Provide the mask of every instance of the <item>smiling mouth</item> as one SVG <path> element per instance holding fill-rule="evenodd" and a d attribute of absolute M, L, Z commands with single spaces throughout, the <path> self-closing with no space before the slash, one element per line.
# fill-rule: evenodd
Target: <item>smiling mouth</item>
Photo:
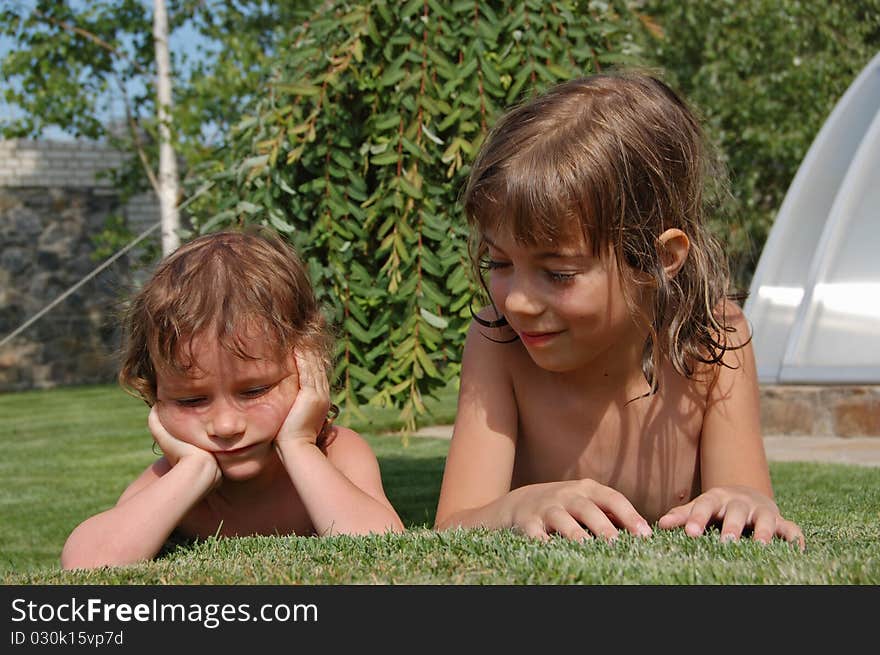
<path fill-rule="evenodd" d="M 520 332 L 519 336 L 525 345 L 533 345 L 535 346 L 545 344 L 563 332 L 561 331 L 557 331 L 553 332 Z"/>

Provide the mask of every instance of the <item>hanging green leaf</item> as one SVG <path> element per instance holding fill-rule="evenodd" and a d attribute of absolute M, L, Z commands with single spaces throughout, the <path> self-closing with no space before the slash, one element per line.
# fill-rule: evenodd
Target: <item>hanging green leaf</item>
<path fill-rule="evenodd" d="M 423 307 L 419 310 L 422 317 L 431 325 L 442 330 L 448 326 L 448 320 L 436 315 L 425 309 Z"/>

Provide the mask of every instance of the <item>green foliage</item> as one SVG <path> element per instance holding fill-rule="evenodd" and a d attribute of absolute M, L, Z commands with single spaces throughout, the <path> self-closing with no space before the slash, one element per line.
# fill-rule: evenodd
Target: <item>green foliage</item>
<path fill-rule="evenodd" d="M 72 136 L 102 141 L 129 155 L 121 167 L 104 172 L 124 204 L 131 196 L 149 188 L 147 170 L 156 171 L 158 157 L 156 148 L 158 129 L 154 83 L 155 69 L 151 3 L 140 0 L 41 0 L 6 3 L 0 13 L 0 33 L 14 40 L 15 46 L 0 63 L 5 83 L 2 90 L 5 101 L 18 109 L 14 116 L 6 116 L 0 125 L 3 138 L 39 138 L 48 128 L 58 128 Z M 183 176 L 198 170 L 201 161 L 212 156 L 217 136 L 238 121 L 242 105 L 250 98 L 279 33 L 299 21 L 299 11 L 316 4 L 316 0 L 265 3 L 260 0 L 167 0 L 171 32 L 199 34 L 204 42 L 194 53 L 171 52 L 174 90 L 172 138 Z M 100 254 L 112 252 L 130 236 L 119 221 L 111 219 L 102 233 L 93 237 Z"/>
<path fill-rule="evenodd" d="M 209 39 L 206 47 L 189 60 L 172 51 L 175 97 L 171 135 L 189 196 L 208 178 L 214 185 L 212 193 L 189 206 L 195 229 L 202 232 L 247 222 L 262 222 L 288 236 L 299 248 L 340 337 L 338 356 L 339 401 L 353 411 L 365 401 L 399 410 L 410 428 L 424 412 L 423 395 L 456 378 L 472 289 L 467 273 L 465 230 L 457 202 L 470 159 L 498 113 L 510 104 L 557 81 L 625 60 L 634 53 L 628 12 L 615 13 L 608 3 L 589 3 L 575 12 L 570 2 L 315 2 L 168 0 L 171 30 L 191 29 Z M 140 1 L 79 3 L 37 1 L 35 5 L 13 5 L 4 11 L 3 31 L 18 45 L 3 62 L 6 100 L 23 111 L 1 127 L 6 137 L 38 137 L 48 126 L 59 126 L 74 135 L 103 140 L 132 155 L 125 166 L 109 174 L 123 201 L 146 187 L 145 169 L 154 169 L 157 126 L 152 81 L 154 70 L 150 8 Z M 103 254 L 130 237 L 122 224 L 111 221 L 96 239 Z M 102 122 L 111 88 L 123 102 L 127 118 L 111 127 Z"/>
<path fill-rule="evenodd" d="M 0 12 L 0 32 L 15 41 L 15 46 L 0 64 L 5 79 L 4 100 L 20 110 L 16 117 L 6 119 L 1 127 L 4 138 L 37 138 L 49 127 L 58 127 L 72 136 L 111 141 L 123 148 L 132 148 L 123 119 L 131 118 L 148 142 L 155 134 L 154 52 L 151 3 L 140 0 L 96 0 L 86 3 L 68 0 L 42 0 L 11 3 Z M 236 121 L 243 103 L 251 97 L 279 35 L 301 20 L 300 12 L 315 4 L 317 0 L 268 4 L 257 0 L 167 0 L 172 34 L 185 29 L 202 37 L 195 52 L 171 52 L 175 89 L 174 129 L 183 160 L 188 163 L 212 141 L 213 130 L 223 131 Z M 130 116 L 120 116 L 113 102 L 122 103 Z"/>
<path fill-rule="evenodd" d="M 16 46 L 2 62 L 0 69 L 8 83 L 4 85 L 4 99 L 23 110 L 21 116 L 2 125 L 4 137 L 34 137 L 50 126 L 61 126 L 75 137 L 102 138 L 107 130 L 97 117 L 107 109 L 108 92 L 120 80 L 129 79 L 147 69 L 152 58 L 151 22 L 142 2 L 130 0 L 91 2 L 75 11 L 67 2 L 40 0 L 31 8 L 12 3 L 0 13 L 0 24 L 3 34 L 16 40 Z M 139 95 L 132 102 L 139 103 L 147 99 Z M 85 38 L 86 33 L 93 35 L 98 39 Z"/>
<path fill-rule="evenodd" d="M 795 0 L 764 0 L 631 3 L 639 19 L 621 2 L 380 2 L 262 2 L 258 0 L 168 0 L 172 30 L 191 29 L 209 39 L 209 45 L 191 61 L 172 51 L 175 80 L 174 140 L 188 189 L 210 178 L 215 188 L 191 205 L 197 232 L 250 222 L 264 223 L 287 235 L 303 254 L 339 334 L 339 400 L 353 411 L 363 401 L 400 408 L 411 427 L 420 415 L 423 395 L 455 377 L 474 287 L 466 274 L 465 235 L 458 200 L 470 162 L 486 130 L 504 107 L 558 80 L 623 62 L 654 63 L 704 116 L 708 133 L 730 171 L 732 196 L 715 226 L 728 247 L 738 284 L 747 285 L 770 226 L 798 166 L 833 105 L 880 46 L 880 0 L 835 3 Z M 0 126 L 5 137 L 36 137 L 49 126 L 59 126 L 74 135 L 103 139 L 132 154 L 128 164 L 111 175 L 123 199 L 147 186 L 137 151 L 139 142 L 149 167 L 155 161 L 154 68 L 149 5 L 136 0 L 79 2 L 38 0 L 4 7 L 0 29 L 17 44 L 1 64 L 5 99 L 22 110 L 21 116 Z M 101 121 L 108 89 L 124 89 L 131 130 L 111 129 Z M 123 226 L 111 223 L 98 239 L 106 251 L 127 237 Z"/>
<path fill-rule="evenodd" d="M 200 232 L 249 223 L 262 223 L 288 236 L 306 260 L 314 283 L 338 329 L 338 401 L 353 412 L 364 402 L 400 408 L 404 424 L 412 428 L 424 410 L 423 396 L 457 376 L 464 333 L 469 322 L 473 288 L 467 274 L 466 227 L 457 202 L 471 161 L 488 128 L 503 109 L 546 86 L 626 59 L 633 49 L 624 47 L 628 23 L 605 6 L 574 12 L 568 2 L 492 2 L 415 0 L 402 4 L 373 0 L 355 3 L 327 3 L 308 21 L 293 27 L 278 44 L 271 72 L 253 92 L 256 100 L 230 135 L 225 148 L 204 175 L 215 183 L 213 196 L 196 203 L 194 227 Z"/>
<path fill-rule="evenodd" d="M 738 282 L 747 287 L 768 232 L 799 165 L 832 108 L 880 46 L 880 0 L 859 0 L 841 3 L 812 0 L 701 0 L 677 3 L 655 0 L 645 3 L 642 24 L 648 52 L 667 71 L 669 80 L 703 113 L 708 132 L 729 169 L 733 199 L 718 230 L 727 243 Z"/>

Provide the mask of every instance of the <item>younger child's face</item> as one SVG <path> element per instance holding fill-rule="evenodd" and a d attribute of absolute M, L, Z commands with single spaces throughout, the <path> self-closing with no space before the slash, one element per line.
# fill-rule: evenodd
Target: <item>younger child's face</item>
<path fill-rule="evenodd" d="M 524 246 L 507 234 L 485 234 L 488 245 L 489 291 L 498 310 L 504 315 L 535 363 L 546 370 L 563 373 L 581 370 L 588 366 L 619 369 L 625 358 L 627 365 L 637 364 L 640 371 L 641 355 L 646 333 L 634 320 L 625 298 L 616 260 L 610 253 L 605 257 L 596 257 L 580 232 L 561 239 L 558 246 Z"/>
<path fill-rule="evenodd" d="M 214 454 L 226 479 L 249 479 L 276 462 L 273 442 L 299 390 L 298 377 L 292 357 L 287 361 L 277 362 L 264 340 L 242 339 L 247 351 L 261 358 L 257 359 L 241 359 L 221 345 L 216 339 L 197 337 L 192 341 L 192 356 L 196 365 L 189 375 L 157 370 L 157 396 L 159 417 L 166 430 L 173 436 Z"/>

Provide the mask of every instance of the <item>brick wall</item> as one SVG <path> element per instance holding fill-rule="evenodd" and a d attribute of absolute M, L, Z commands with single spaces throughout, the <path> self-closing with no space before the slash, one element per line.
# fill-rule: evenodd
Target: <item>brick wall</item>
<path fill-rule="evenodd" d="M 123 161 L 121 155 L 107 148 L 103 144 L 85 141 L 64 142 L 17 140 L 0 141 L 0 187 L 90 188 L 110 188 L 109 180 L 96 180 L 96 173 L 118 165 Z"/>
<path fill-rule="evenodd" d="M 123 160 L 122 155 L 103 144 L 83 140 L 67 142 L 20 140 L 0 140 L 0 189 L 31 188 L 46 188 L 87 189 L 97 193 L 114 194 L 110 180 L 100 175 L 108 169 L 119 166 Z M 159 208 L 153 192 L 134 196 L 122 210 L 133 232 L 138 233 L 159 220 Z"/>

